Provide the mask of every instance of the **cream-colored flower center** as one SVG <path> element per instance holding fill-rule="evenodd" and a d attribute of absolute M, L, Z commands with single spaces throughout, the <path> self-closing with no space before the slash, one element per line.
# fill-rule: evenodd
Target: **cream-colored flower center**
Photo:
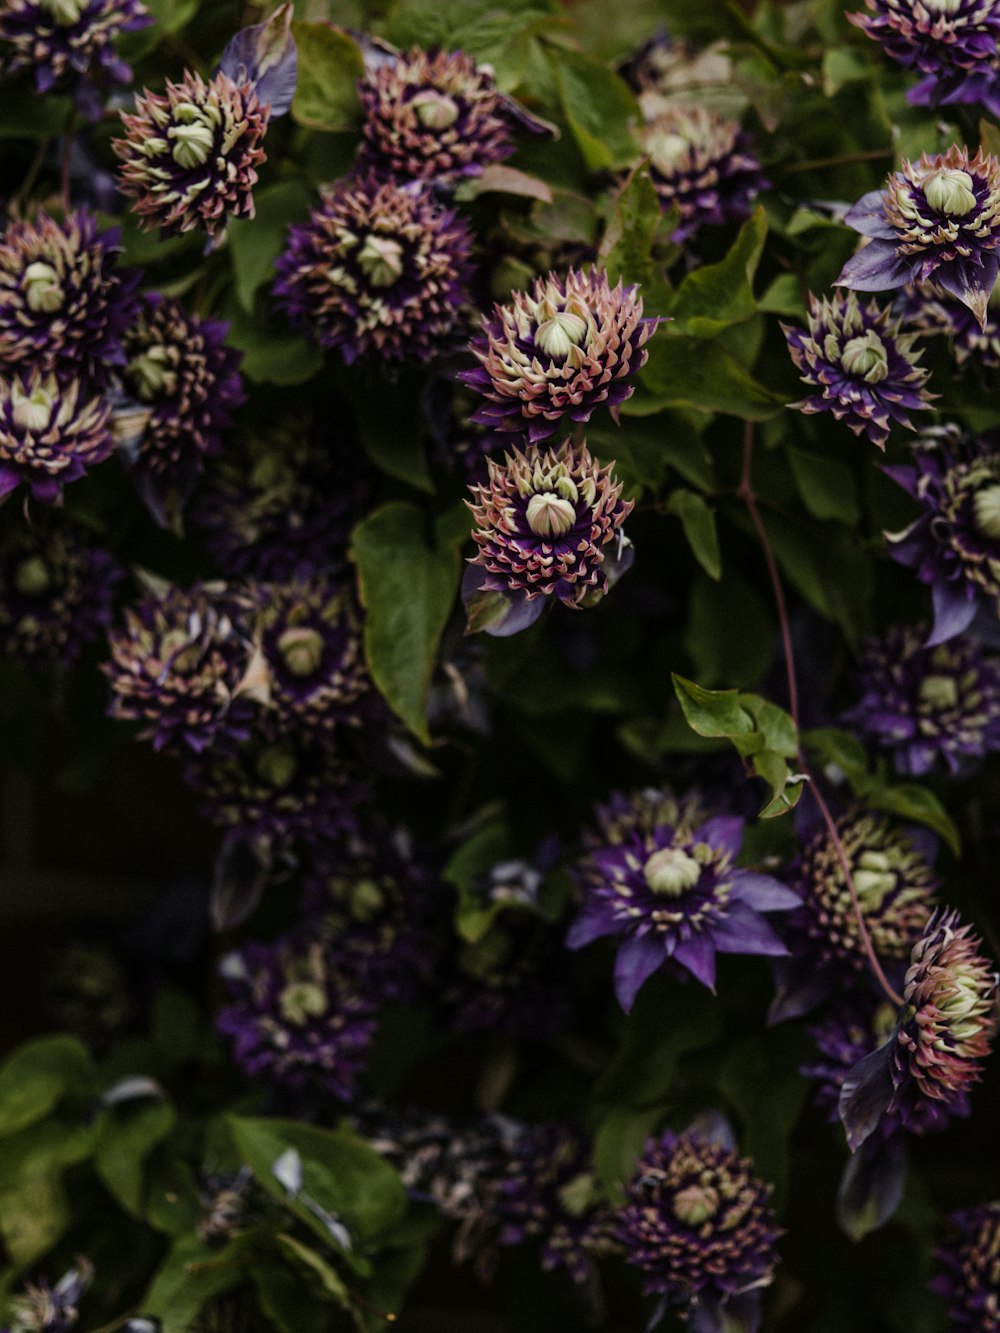
<path fill-rule="evenodd" d="M 865 850 L 860 854 L 853 876 L 854 884 L 864 911 L 877 912 L 885 899 L 897 886 L 897 876 L 893 868 L 893 859 L 886 852 L 875 850 Z"/>
<path fill-rule="evenodd" d="M 59 308 L 63 300 L 63 292 L 58 273 L 50 264 L 40 261 L 29 264 L 24 273 L 24 282 L 25 299 L 29 309 L 35 312 L 51 313 Z"/>
<path fill-rule="evenodd" d="M 553 360 L 565 360 L 574 347 L 581 345 L 587 331 L 587 325 L 584 318 L 569 311 L 560 311 L 538 325 L 534 338 L 535 346 Z"/>
<path fill-rule="evenodd" d="M 357 254 L 357 262 L 371 285 L 376 288 L 387 288 L 398 280 L 403 271 L 403 252 L 401 244 L 393 238 L 373 234 L 369 234 Z"/>
<path fill-rule="evenodd" d="M 163 345 L 155 345 L 145 349 L 141 354 L 130 360 L 125 369 L 125 379 L 132 393 L 142 402 L 149 403 L 159 398 L 172 396 L 178 388 L 178 373 L 174 364 L 172 350 Z"/>
<path fill-rule="evenodd" d="M 86 0 L 41 0 L 42 7 L 48 11 L 60 26 L 70 26 L 78 21 L 86 5 Z"/>
<path fill-rule="evenodd" d="M 922 0 L 924 7 L 936 13 L 950 15 L 958 12 L 965 0 Z"/>
<path fill-rule="evenodd" d="M 701 867 L 697 861 L 681 848 L 666 847 L 654 852 L 646 861 L 643 872 L 646 884 L 653 893 L 671 897 L 678 897 L 695 886 L 700 879 Z"/>
<path fill-rule="evenodd" d="M 526 518 L 531 531 L 540 537 L 553 537 L 563 535 L 570 530 L 576 518 L 576 510 L 571 502 L 550 491 L 546 491 L 532 496 L 526 508 Z"/>
<path fill-rule="evenodd" d="M 992 540 L 1000 541 L 1000 484 L 995 484 L 976 491 L 972 504 L 974 525 L 982 535 Z"/>
<path fill-rule="evenodd" d="M 697 1227 L 709 1219 L 717 1212 L 720 1202 L 719 1193 L 709 1184 L 693 1184 L 678 1192 L 673 1201 L 672 1208 L 675 1215 L 682 1223 L 692 1227 Z"/>
<path fill-rule="evenodd" d="M 418 94 L 411 103 L 422 126 L 433 131 L 440 131 L 450 127 L 458 120 L 459 108 L 456 102 L 449 96 L 432 89 L 428 89 Z"/>
<path fill-rule="evenodd" d="M 40 384 L 27 394 L 15 384 L 11 392 L 11 399 L 13 406 L 13 419 L 16 425 L 27 432 L 36 433 L 45 431 L 51 423 L 56 399 L 56 395 Z"/>
<path fill-rule="evenodd" d="M 284 988 L 279 997 L 279 1006 L 282 1016 L 289 1022 L 302 1027 L 309 1019 L 322 1016 L 327 1010 L 327 997 L 322 987 L 315 982 L 295 981 Z"/>
<path fill-rule="evenodd" d="M 928 173 L 921 184 L 929 206 L 937 212 L 954 217 L 964 216 L 976 207 L 976 198 L 973 188 L 973 180 L 970 174 L 962 170 L 950 168 L 940 168 Z"/>
<path fill-rule="evenodd" d="M 41 556 L 33 556 L 23 561 L 17 568 L 14 580 L 16 590 L 23 595 L 30 596 L 40 596 L 48 590 L 51 584 L 50 571 Z"/>
<path fill-rule="evenodd" d="M 654 166 L 663 168 L 668 171 L 677 166 L 692 146 L 691 140 L 682 135 L 664 130 L 651 133 L 646 136 L 646 147 L 650 154 Z"/>
<path fill-rule="evenodd" d="M 294 676 L 303 677 L 311 675 L 318 669 L 323 656 L 324 642 L 321 634 L 315 629 L 303 626 L 286 629 L 278 640 L 278 649 L 287 668 Z"/>
<path fill-rule="evenodd" d="M 201 114 L 197 108 L 193 108 L 197 113 L 197 119 L 189 119 L 185 123 L 173 124 L 167 131 L 168 138 L 173 139 L 172 154 L 175 161 L 182 169 L 189 170 L 204 164 L 212 151 L 215 139 L 214 127 Z M 182 104 L 186 107 L 191 104 Z"/>
<path fill-rule="evenodd" d="M 888 356 L 886 348 L 874 330 L 868 330 L 864 335 L 850 339 L 845 346 L 841 358 L 842 365 L 848 374 L 864 379 L 867 383 L 879 383 L 888 376 Z"/>
<path fill-rule="evenodd" d="M 954 677 L 943 675 L 929 675 L 921 681 L 919 689 L 920 701 L 933 709 L 954 708 L 958 701 L 958 686 Z"/>

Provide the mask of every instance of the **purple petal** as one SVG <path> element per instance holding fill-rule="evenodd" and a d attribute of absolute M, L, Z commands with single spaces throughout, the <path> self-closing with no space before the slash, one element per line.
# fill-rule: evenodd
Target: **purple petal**
<path fill-rule="evenodd" d="M 945 642 L 964 632 L 975 617 L 977 609 L 976 599 L 968 596 L 965 584 L 960 592 L 950 582 L 938 581 L 933 584 L 931 589 L 934 612 L 934 624 L 925 646 L 932 647 Z"/>
<path fill-rule="evenodd" d="M 481 586 L 486 573 L 478 566 L 470 564 L 463 576 L 461 594 L 467 617 L 466 634 L 485 632 L 494 637 L 508 637 L 530 627 L 541 615 L 546 606 L 546 598 L 539 596 L 530 600 L 521 595 L 491 590 Z"/>
<path fill-rule="evenodd" d="M 902 1199 L 906 1170 L 905 1148 L 901 1138 L 886 1139 L 870 1137 L 847 1162 L 837 1194 L 836 1211 L 838 1225 L 851 1240 L 857 1242 L 870 1232 L 884 1225 L 895 1213 Z"/>
<path fill-rule="evenodd" d="M 292 4 L 284 4 L 264 23 L 246 28 L 237 33 L 226 46 L 218 68 L 237 83 L 251 82 L 260 101 L 269 105 L 269 118 L 276 118 L 286 113 L 291 105 L 297 85 L 298 60 L 296 46 L 290 30 L 292 15 Z"/>
<path fill-rule="evenodd" d="M 613 927 L 613 922 L 609 920 L 609 913 L 600 909 L 585 909 L 571 924 L 566 937 L 566 947 L 572 950 L 577 950 L 606 935 L 617 933 Z"/>
<path fill-rule="evenodd" d="M 738 854 L 742 845 L 744 822 L 742 818 L 734 816 L 719 816 L 705 822 L 695 833 L 696 840 L 704 842 L 714 849 L 734 855 Z"/>
<path fill-rule="evenodd" d="M 840 1118 L 844 1124 L 851 1152 L 855 1152 L 876 1129 L 892 1098 L 893 1088 L 890 1066 L 893 1039 L 857 1062 L 845 1077 L 841 1090 L 838 1105 Z"/>
<path fill-rule="evenodd" d="M 895 290 L 905 285 L 909 278 L 911 266 L 897 258 L 894 246 L 883 240 L 874 240 L 853 255 L 844 266 L 835 284 L 857 290 L 873 292 Z"/>
<path fill-rule="evenodd" d="M 615 994 L 624 1012 L 629 1012 L 642 985 L 665 962 L 666 954 L 663 942 L 659 937 L 647 936 L 629 938 L 621 947 L 617 956 L 615 968 Z"/>
<path fill-rule="evenodd" d="M 895 241 L 895 233 L 885 218 L 883 190 L 874 190 L 863 195 L 843 216 L 842 221 L 853 230 L 867 237 L 880 240 Z"/>
<path fill-rule="evenodd" d="M 721 953 L 775 956 L 785 956 L 789 951 L 765 920 L 746 904 L 737 901 L 731 903 L 727 916 L 711 929 L 716 949 Z"/>
<path fill-rule="evenodd" d="M 983 256 L 982 266 L 974 269 L 966 265 L 942 265 L 934 274 L 934 281 L 973 312 L 982 329 L 986 328 L 988 300 L 1000 272 L 1000 261 L 994 253 Z"/>
<path fill-rule="evenodd" d="M 683 966 L 703 984 L 714 993 L 716 972 L 716 950 L 711 936 L 706 933 L 699 933 L 677 946 L 673 955 L 674 960 Z"/>
<path fill-rule="evenodd" d="M 739 870 L 733 873 L 733 898 L 760 912 L 789 910 L 800 905 L 802 899 L 794 890 L 770 876 L 750 871 Z"/>

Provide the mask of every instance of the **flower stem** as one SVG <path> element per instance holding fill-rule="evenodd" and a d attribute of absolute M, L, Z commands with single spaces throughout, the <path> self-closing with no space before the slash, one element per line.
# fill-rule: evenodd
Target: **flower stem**
<path fill-rule="evenodd" d="M 817 805 L 846 882 L 860 938 L 871 972 L 887 997 L 895 1006 L 902 1007 L 903 1001 L 888 980 L 876 954 L 862 911 L 849 861 L 835 821 L 816 779 L 806 764 L 799 738 L 799 701 L 794 653 L 786 604 L 780 575 L 751 484 L 751 473 L 753 450 L 753 424 L 747 420 L 744 429 L 743 464 L 741 478 L 737 493 L 745 504 L 763 550 L 778 615 L 787 680 L 790 713 L 796 728 L 797 764 Z"/>

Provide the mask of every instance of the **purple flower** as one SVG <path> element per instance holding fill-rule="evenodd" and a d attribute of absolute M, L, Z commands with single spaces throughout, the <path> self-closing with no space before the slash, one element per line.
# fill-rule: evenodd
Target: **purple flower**
<path fill-rule="evenodd" d="M 923 337 L 945 336 L 949 340 L 957 371 L 962 372 L 972 365 L 988 370 L 1000 369 L 1000 326 L 993 298 L 988 303 L 985 324 L 981 327 L 975 315 L 966 305 L 944 293 L 935 292 L 932 283 L 924 287 L 906 286 L 897 299 L 894 312 L 901 318 L 903 327 Z"/>
<path fill-rule="evenodd" d="M 167 81 L 165 95 L 146 92 L 135 99 L 135 114 L 121 113 L 126 138 L 112 140 L 112 148 L 122 162 L 117 181 L 122 192 L 136 200 L 134 209 L 146 231 L 159 228 L 165 237 L 199 229 L 214 239 L 222 234 L 230 218 L 254 218 L 252 190 L 257 180 L 257 169 L 267 157 L 261 145 L 268 123 L 267 111 L 249 82 L 237 84 L 226 73 L 218 72 L 206 83 L 199 74 L 186 71 L 178 84 Z"/>
<path fill-rule="evenodd" d="M 0 239 L 0 369 L 32 368 L 45 373 L 57 371 L 61 379 L 76 376 L 102 384 L 107 382 L 109 369 L 125 363 L 122 338 L 133 312 L 139 272 L 121 273 L 115 265 L 121 235 L 117 229 L 100 232 L 95 218 L 86 209 L 78 209 L 59 224 L 41 210 L 33 221 L 11 221 Z"/>
<path fill-rule="evenodd" d="M 80 381 L 69 380 L 62 382 L 36 368 L 24 375 L 0 376 L 0 500 L 24 482 L 33 498 L 44 504 L 58 503 L 64 486 L 81 478 L 89 468 L 106 460 L 114 449 L 109 423 L 110 407 L 100 396 L 91 396 Z"/>
<path fill-rule="evenodd" d="M 627 1012 L 646 979 L 669 962 L 674 970 L 684 969 L 714 991 L 717 953 L 784 955 L 788 951 L 762 915 L 799 907 L 799 895 L 769 876 L 734 866 L 742 845 L 744 820 L 720 814 L 696 825 L 660 821 L 660 802 L 641 792 L 635 797 L 636 817 L 623 825 L 611 808 L 597 809 L 599 832 L 590 838 L 590 850 L 576 870 L 584 904 L 567 937 L 568 948 L 577 949 L 606 934 L 620 939 L 615 970 L 615 991 L 620 1004 Z"/>
<path fill-rule="evenodd" d="M 809 332 L 782 323 L 789 349 L 802 380 L 815 391 L 790 407 L 809 413 L 831 411 L 837 420 L 843 420 L 857 436 L 864 432 L 871 442 L 884 449 L 892 420 L 914 430 L 908 412 L 929 409 L 932 395 L 924 388 L 929 372 L 917 365 L 921 354 L 912 350 L 917 334 L 901 334 L 899 321 L 893 322 L 891 311 L 874 302 L 862 307 L 853 292 L 820 301 L 810 294 Z"/>
<path fill-rule="evenodd" d="M 0 79 L 33 70 L 37 93 L 44 95 L 56 87 L 73 86 L 78 104 L 94 121 L 100 117 L 102 100 L 97 90 L 111 83 L 126 85 L 132 80 L 132 70 L 116 53 L 115 42 L 119 34 L 136 31 L 154 21 L 140 0 L 7 0 L 0 14 Z"/>
<path fill-rule="evenodd" d="M 848 19 L 877 42 L 891 59 L 925 77 L 907 92 L 907 100 L 916 106 L 936 106 L 980 103 L 994 116 L 1000 115 L 1000 98 L 996 91 L 1000 26 L 1000 7 L 992 0 L 864 0 L 870 13 L 847 14 Z"/>
<path fill-rule="evenodd" d="M 402 185 L 368 176 L 347 178 L 325 190 L 308 223 L 291 228 L 287 248 L 276 264 L 275 295 L 293 323 L 326 349 L 337 349 L 348 365 L 361 357 L 383 362 L 430 361 L 462 320 L 473 235 L 455 212 L 438 205 L 431 190 L 419 183 Z"/>
<path fill-rule="evenodd" d="M 79 1317 L 78 1305 L 93 1277 L 94 1266 L 87 1258 L 79 1257 L 74 1268 L 69 1269 L 53 1287 L 43 1276 L 37 1284 L 26 1283 L 22 1293 L 11 1298 L 7 1313 L 10 1322 L 8 1333 L 68 1333 L 76 1324 Z"/>
<path fill-rule="evenodd" d="M 587 273 L 571 269 L 563 279 L 552 273 L 536 280 L 531 294 L 516 291 L 510 304 L 494 306 L 493 314 L 482 318 L 482 334 L 469 344 L 480 365 L 459 377 L 487 400 L 472 419 L 501 434 L 524 436 L 533 444 L 549 439 L 563 424 L 588 422 L 596 407 L 606 403 L 613 414 L 635 392 L 630 381 L 647 361 L 646 342 L 659 321 L 642 318 L 643 305 L 635 287 L 611 286 L 604 270 L 592 269 Z"/>
<path fill-rule="evenodd" d="M 249 1076 L 292 1088 L 319 1086 L 343 1102 L 352 1099 L 358 1080 L 365 1067 L 376 1024 L 376 1005 L 335 967 L 323 940 L 301 935 L 286 937 L 269 946 L 252 942 L 223 960 L 221 971 L 231 995 L 231 1005 L 218 1013 L 217 1030 L 232 1039 L 234 1060 Z"/>
<path fill-rule="evenodd" d="M 265 22 L 242 29 L 227 44 L 220 61 L 219 70 L 239 86 L 250 83 L 260 103 L 264 105 L 269 120 L 282 116 L 289 110 L 296 90 L 298 71 L 298 53 L 291 30 L 294 6 L 284 2 Z"/>
<path fill-rule="evenodd" d="M 10 658 L 40 665 L 56 663 L 63 667 L 73 666 L 85 648 L 98 639 L 110 621 L 114 590 L 123 573 L 108 552 L 90 544 L 79 530 L 67 524 L 52 526 L 19 524 L 8 527 L 0 539 L 0 652 Z"/>
<path fill-rule="evenodd" d="M 488 480 L 470 488 L 474 500 L 467 502 L 476 524 L 471 534 L 478 548 L 463 582 L 463 598 L 469 617 L 469 632 L 480 629 L 505 636 L 527 626 L 540 615 L 549 597 L 575 608 L 590 605 L 604 595 L 631 561 L 632 551 L 621 529 L 635 502 L 620 500 L 622 486 L 613 476 L 613 464 L 602 467 L 585 446 L 566 440 L 557 450 L 512 449 L 502 464 L 487 459 Z"/>
<path fill-rule="evenodd" d="M 951 1233 L 946 1244 L 934 1252 L 940 1269 L 929 1284 L 931 1290 L 946 1300 L 952 1328 L 970 1333 L 1000 1333 L 1000 1203 L 994 1202 L 956 1211 L 948 1217 Z"/>
<path fill-rule="evenodd" d="M 953 145 L 945 154 L 923 155 L 918 163 L 904 161 L 900 171 L 891 175 L 884 190 L 867 193 L 844 215 L 844 222 L 869 240 L 845 265 L 836 283 L 851 289 L 876 292 L 897 290 L 909 283 L 930 283 L 967 306 L 985 328 L 987 303 L 1000 269 L 1000 161 L 981 152 L 971 159 L 967 150 Z"/>
<path fill-rule="evenodd" d="M 1000 453 L 985 439 L 964 439 L 954 427 L 921 440 L 914 451 L 914 466 L 889 466 L 884 471 L 918 501 L 925 512 L 903 531 L 887 535 L 890 556 L 897 562 L 915 570 L 920 581 L 931 586 L 935 622 L 927 646 L 936 646 L 966 631 L 980 608 L 1000 617 Z"/>
<path fill-rule="evenodd" d="M 694 240 L 703 227 L 743 221 L 750 216 L 755 197 L 768 186 L 749 140 L 737 121 L 727 119 L 714 110 L 695 104 L 677 103 L 666 108 L 637 132 L 641 151 L 649 157 L 649 173 L 664 212 L 677 208 L 680 221 L 671 238 L 678 245 Z"/>
<path fill-rule="evenodd" d="M 863 691 L 860 701 L 846 714 L 846 720 L 863 737 L 893 751 L 898 772 L 922 777 L 942 758 L 952 775 L 958 773 L 965 758 L 979 759 L 1000 748 L 1000 662 L 984 653 L 976 643 L 961 638 L 933 647 L 924 646 L 925 634 L 907 626 L 894 626 L 882 640 L 867 639 L 859 652 L 858 679 Z"/>
<path fill-rule="evenodd" d="M 125 624 L 109 633 L 110 660 L 102 666 L 113 691 L 109 714 L 118 719 L 144 723 L 140 737 L 151 740 L 156 750 L 169 746 L 198 752 L 223 741 L 246 738 L 254 706 L 241 690 L 250 660 L 250 644 L 240 625 L 241 614 L 232 595 L 220 584 L 197 584 L 188 589 L 171 585 L 162 594 L 150 593 L 136 606 L 125 611 Z"/>
<path fill-rule="evenodd" d="M 662 1294 L 666 1305 L 685 1307 L 689 1321 L 697 1320 L 698 1332 L 712 1333 L 728 1326 L 724 1315 L 730 1305 L 770 1284 L 777 1259 L 773 1246 L 781 1234 L 769 1205 L 771 1188 L 754 1177 L 751 1161 L 739 1157 L 730 1136 L 691 1129 L 680 1136 L 667 1129 L 660 1139 L 649 1139 L 626 1190 L 626 1204 L 618 1211 L 615 1235 L 624 1247 L 626 1261 L 644 1271 L 644 1292 Z"/>
<path fill-rule="evenodd" d="M 452 185 L 463 177 L 480 175 L 485 167 L 508 156 L 513 150 L 510 121 L 491 71 L 463 52 L 424 51 L 418 48 L 370 69 L 357 86 L 364 116 L 358 169 L 402 180 L 426 179 Z"/>
<path fill-rule="evenodd" d="M 223 432 L 231 425 L 233 411 L 246 400 L 238 367 L 243 354 L 224 346 L 229 327 L 224 321 L 205 320 L 188 313 L 178 300 L 158 294 L 145 295 L 123 340 L 127 361 L 122 373 L 123 386 L 132 399 L 150 412 L 146 427 L 136 447 L 133 465 L 141 476 L 152 479 L 159 487 L 169 486 L 185 499 L 203 469 L 205 458 L 222 452 Z"/>
<path fill-rule="evenodd" d="M 897 1113 L 905 1126 L 931 1102 L 946 1115 L 965 1114 L 969 1089 L 980 1079 L 982 1062 L 988 1054 L 997 1023 L 997 975 L 986 958 L 978 952 L 979 942 L 954 911 L 938 911 L 913 949 L 903 991 L 903 1003 L 890 1039 L 855 1064 L 845 1078 L 838 1106 L 852 1152 L 857 1150 L 879 1125 L 886 1113 Z"/>

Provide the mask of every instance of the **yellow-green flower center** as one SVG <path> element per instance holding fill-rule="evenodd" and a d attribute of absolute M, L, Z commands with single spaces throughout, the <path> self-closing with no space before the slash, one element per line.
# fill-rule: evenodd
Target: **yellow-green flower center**
<path fill-rule="evenodd" d="M 323 636 L 316 630 L 309 627 L 293 627 L 284 631 L 278 639 L 278 649 L 287 668 L 294 676 L 305 677 L 316 672 L 322 660 L 324 645 Z"/>
<path fill-rule="evenodd" d="M 646 884 L 653 893 L 671 897 L 678 897 L 695 886 L 700 879 L 701 869 L 700 863 L 681 848 L 666 847 L 654 852 L 646 861 L 643 872 Z"/>
<path fill-rule="evenodd" d="M 78 21 L 86 4 L 86 0 L 41 0 L 42 7 L 50 13 L 58 25 L 65 26 L 70 26 Z"/>
<path fill-rule="evenodd" d="M 50 264 L 40 261 L 29 264 L 24 273 L 24 283 L 25 299 L 29 309 L 35 312 L 52 313 L 59 308 L 63 300 L 63 292 L 58 273 Z"/>
<path fill-rule="evenodd" d="M 178 375 L 171 350 L 160 344 L 146 349 L 139 355 L 130 360 L 125 371 L 125 379 L 132 393 L 142 402 L 149 403 L 161 397 L 169 397 L 177 391 Z"/>
<path fill-rule="evenodd" d="M 711 1218 L 717 1212 L 720 1202 L 719 1193 L 709 1184 L 692 1184 L 678 1192 L 673 1201 L 672 1207 L 675 1215 L 682 1223 L 692 1227 L 699 1226 Z"/>
<path fill-rule="evenodd" d="M 526 518 L 532 532 L 541 537 L 552 537 L 561 536 L 568 532 L 575 522 L 576 516 L 575 508 L 571 502 L 550 491 L 545 491 L 532 496 L 526 508 Z"/>
<path fill-rule="evenodd" d="M 357 262 L 371 285 L 376 288 L 389 287 L 399 279 L 403 271 L 403 251 L 400 243 L 389 237 L 369 234 L 357 254 Z"/>
<path fill-rule="evenodd" d="M 534 341 L 536 347 L 553 360 L 565 360 L 573 348 L 581 345 L 587 331 L 587 325 L 584 318 L 569 311 L 561 311 L 539 324 L 535 332 Z"/>
<path fill-rule="evenodd" d="M 273 788 L 284 788 L 293 780 L 297 767 L 297 761 L 293 752 L 281 746 L 269 746 L 262 751 L 256 762 L 256 771 L 259 779 Z"/>
<path fill-rule="evenodd" d="M 362 879 L 352 886 L 350 898 L 351 913 L 355 919 L 362 922 L 371 920 L 382 910 L 385 904 L 384 894 L 377 883 L 371 879 Z"/>
<path fill-rule="evenodd" d="M 11 392 L 11 399 L 13 406 L 13 419 L 16 425 L 27 432 L 36 433 L 45 431 L 51 424 L 56 395 L 40 384 L 34 388 L 30 394 L 26 394 L 15 384 Z"/>
<path fill-rule="evenodd" d="M 957 683 L 953 676 L 939 675 L 929 675 L 921 681 L 919 689 L 920 702 L 932 709 L 940 709 L 953 708 L 957 705 L 959 695 Z"/>
<path fill-rule="evenodd" d="M 322 1016 L 327 1010 L 327 997 L 323 988 L 314 982 L 296 981 L 286 986 L 279 997 L 279 1005 L 280 1011 L 285 1020 L 302 1027 L 309 1019 Z"/>
<path fill-rule="evenodd" d="M 984 536 L 992 540 L 1000 540 L 1000 484 L 995 484 L 976 491 L 972 503 L 974 524 L 977 530 Z"/>
<path fill-rule="evenodd" d="M 449 128 L 458 120 L 459 110 L 457 103 L 449 96 L 432 89 L 428 89 L 418 94 L 411 103 L 422 126 L 433 131 L 439 131 Z"/>
<path fill-rule="evenodd" d="M 936 13 L 950 15 L 958 12 L 965 0 L 922 0 L 924 7 Z"/>
<path fill-rule="evenodd" d="M 970 174 L 962 170 L 950 168 L 939 168 L 929 173 L 922 182 L 924 193 L 930 207 L 937 212 L 953 217 L 965 216 L 976 206 L 976 198 L 973 187 L 973 180 Z"/>
<path fill-rule="evenodd" d="M 198 118 L 170 126 L 167 132 L 168 137 L 173 140 L 172 155 L 175 161 L 182 169 L 189 170 L 204 164 L 207 160 L 213 148 L 215 137 L 214 128 L 198 111 Z"/>
<path fill-rule="evenodd" d="M 650 154 L 654 166 L 669 172 L 680 162 L 692 146 L 691 141 L 685 136 L 667 131 L 659 131 L 646 136 L 646 146 Z"/>
<path fill-rule="evenodd" d="M 16 590 L 20 593 L 27 596 L 40 596 L 48 590 L 51 584 L 50 571 L 41 556 L 33 556 L 23 561 L 17 568 L 14 580 Z"/>
<path fill-rule="evenodd" d="M 877 383 L 883 381 L 888 375 L 888 357 L 886 348 L 874 330 L 868 330 L 864 335 L 850 339 L 845 346 L 841 358 L 844 370 L 849 374 L 863 379 L 869 383 Z"/>

